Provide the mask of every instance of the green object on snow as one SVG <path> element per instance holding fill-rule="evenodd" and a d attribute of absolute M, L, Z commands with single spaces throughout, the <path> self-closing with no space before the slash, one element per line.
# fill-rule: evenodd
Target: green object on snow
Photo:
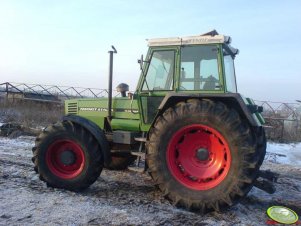
<path fill-rule="evenodd" d="M 269 208 L 268 207 L 267 214 L 268 216 L 275 221 L 284 224 L 293 224 L 297 222 L 298 220 L 298 215 L 292 210 L 286 207 L 280 206 L 273 206 Z"/>

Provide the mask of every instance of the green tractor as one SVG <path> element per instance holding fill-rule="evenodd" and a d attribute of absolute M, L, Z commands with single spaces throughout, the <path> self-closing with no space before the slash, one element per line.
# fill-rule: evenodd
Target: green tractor
<path fill-rule="evenodd" d="M 231 40 L 229 36 L 219 35 L 215 30 L 202 35 L 177 38 L 148 39 L 149 48 L 146 59 L 140 58 L 141 75 L 135 92 L 130 94 L 128 84 L 120 84 L 116 89 L 121 93 L 120 97 L 112 97 L 113 54 L 118 52 L 114 49 L 109 51 L 110 57 L 108 98 L 74 99 L 65 101 L 65 115 L 61 121 L 48 127 L 37 137 L 33 151 L 34 170 L 40 175 L 40 179 L 46 182 L 48 186 L 76 191 L 83 190 L 97 180 L 103 168 L 115 170 L 138 168 L 148 172 L 165 197 L 175 205 L 183 208 L 205 212 L 224 209 L 236 203 L 244 197 L 254 185 L 267 191 L 266 184 L 259 180 L 261 176 L 260 167 L 266 154 L 266 140 L 263 126 L 264 120 L 261 115 L 262 107 L 257 106 L 250 98 L 245 98 L 237 92 L 234 64 L 234 58 L 238 54 L 238 50 L 230 46 Z"/>

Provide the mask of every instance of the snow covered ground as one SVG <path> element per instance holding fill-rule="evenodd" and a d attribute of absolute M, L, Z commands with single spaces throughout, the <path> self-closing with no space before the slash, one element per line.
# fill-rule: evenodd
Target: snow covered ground
<path fill-rule="evenodd" d="M 301 143 L 282 144 L 278 143 L 268 143 L 267 146 L 267 151 L 266 160 L 269 161 L 276 163 L 279 163 L 293 165 L 300 167 L 301 167 Z"/>
<path fill-rule="evenodd" d="M 163 198 L 160 192 L 156 189 L 148 175 L 129 171 L 112 171 L 104 170 L 98 180 L 86 191 L 78 193 L 57 189 L 49 188 L 40 180 L 33 170 L 31 148 L 34 142 L 34 137 L 24 136 L 16 139 L 0 138 L 0 225 L 26 225 L 30 224 L 37 225 L 266 225 L 266 209 L 272 205 L 282 205 L 291 207 L 301 216 L 301 143 L 293 144 L 284 144 L 268 143 L 266 158 L 261 168 L 271 170 L 280 174 L 276 187 L 276 193 L 270 195 L 254 187 L 243 202 L 222 213 L 211 213 L 204 216 L 176 208 Z"/>

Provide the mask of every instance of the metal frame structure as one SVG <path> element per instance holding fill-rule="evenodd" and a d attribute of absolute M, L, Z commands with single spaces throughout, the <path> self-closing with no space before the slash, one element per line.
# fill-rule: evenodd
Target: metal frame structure
<path fill-rule="evenodd" d="M 31 100 L 42 101 L 55 102 L 59 102 L 63 101 L 67 99 L 80 98 L 96 98 L 105 97 L 108 95 L 108 91 L 105 89 L 90 88 L 76 87 L 50 85 L 32 84 L 18 83 L 6 82 L 0 84 L 0 93 L 4 93 L 8 98 L 10 94 L 15 96 L 14 98 L 28 99 Z"/>

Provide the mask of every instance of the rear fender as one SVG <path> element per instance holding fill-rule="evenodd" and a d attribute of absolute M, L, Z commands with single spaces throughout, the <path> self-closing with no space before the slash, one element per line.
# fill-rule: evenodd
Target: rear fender
<path fill-rule="evenodd" d="M 194 94 L 178 93 L 172 92 L 168 93 L 162 101 L 158 109 L 158 112 L 152 124 L 152 127 L 155 122 L 157 117 L 161 115 L 164 111 L 173 106 L 177 103 L 181 101 L 185 101 L 189 99 L 209 99 L 215 101 L 219 101 L 225 104 L 230 108 L 234 108 L 238 112 L 242 118 L 246 119 L 252 127 L 261 127 L 262 125 L 260 121 L 254 116 L 254 113 L 260 113 L 260 109 L 255 105 L 251 105 L 245 101 L 241 95 L 237 93 L 215 94 Z"/>

